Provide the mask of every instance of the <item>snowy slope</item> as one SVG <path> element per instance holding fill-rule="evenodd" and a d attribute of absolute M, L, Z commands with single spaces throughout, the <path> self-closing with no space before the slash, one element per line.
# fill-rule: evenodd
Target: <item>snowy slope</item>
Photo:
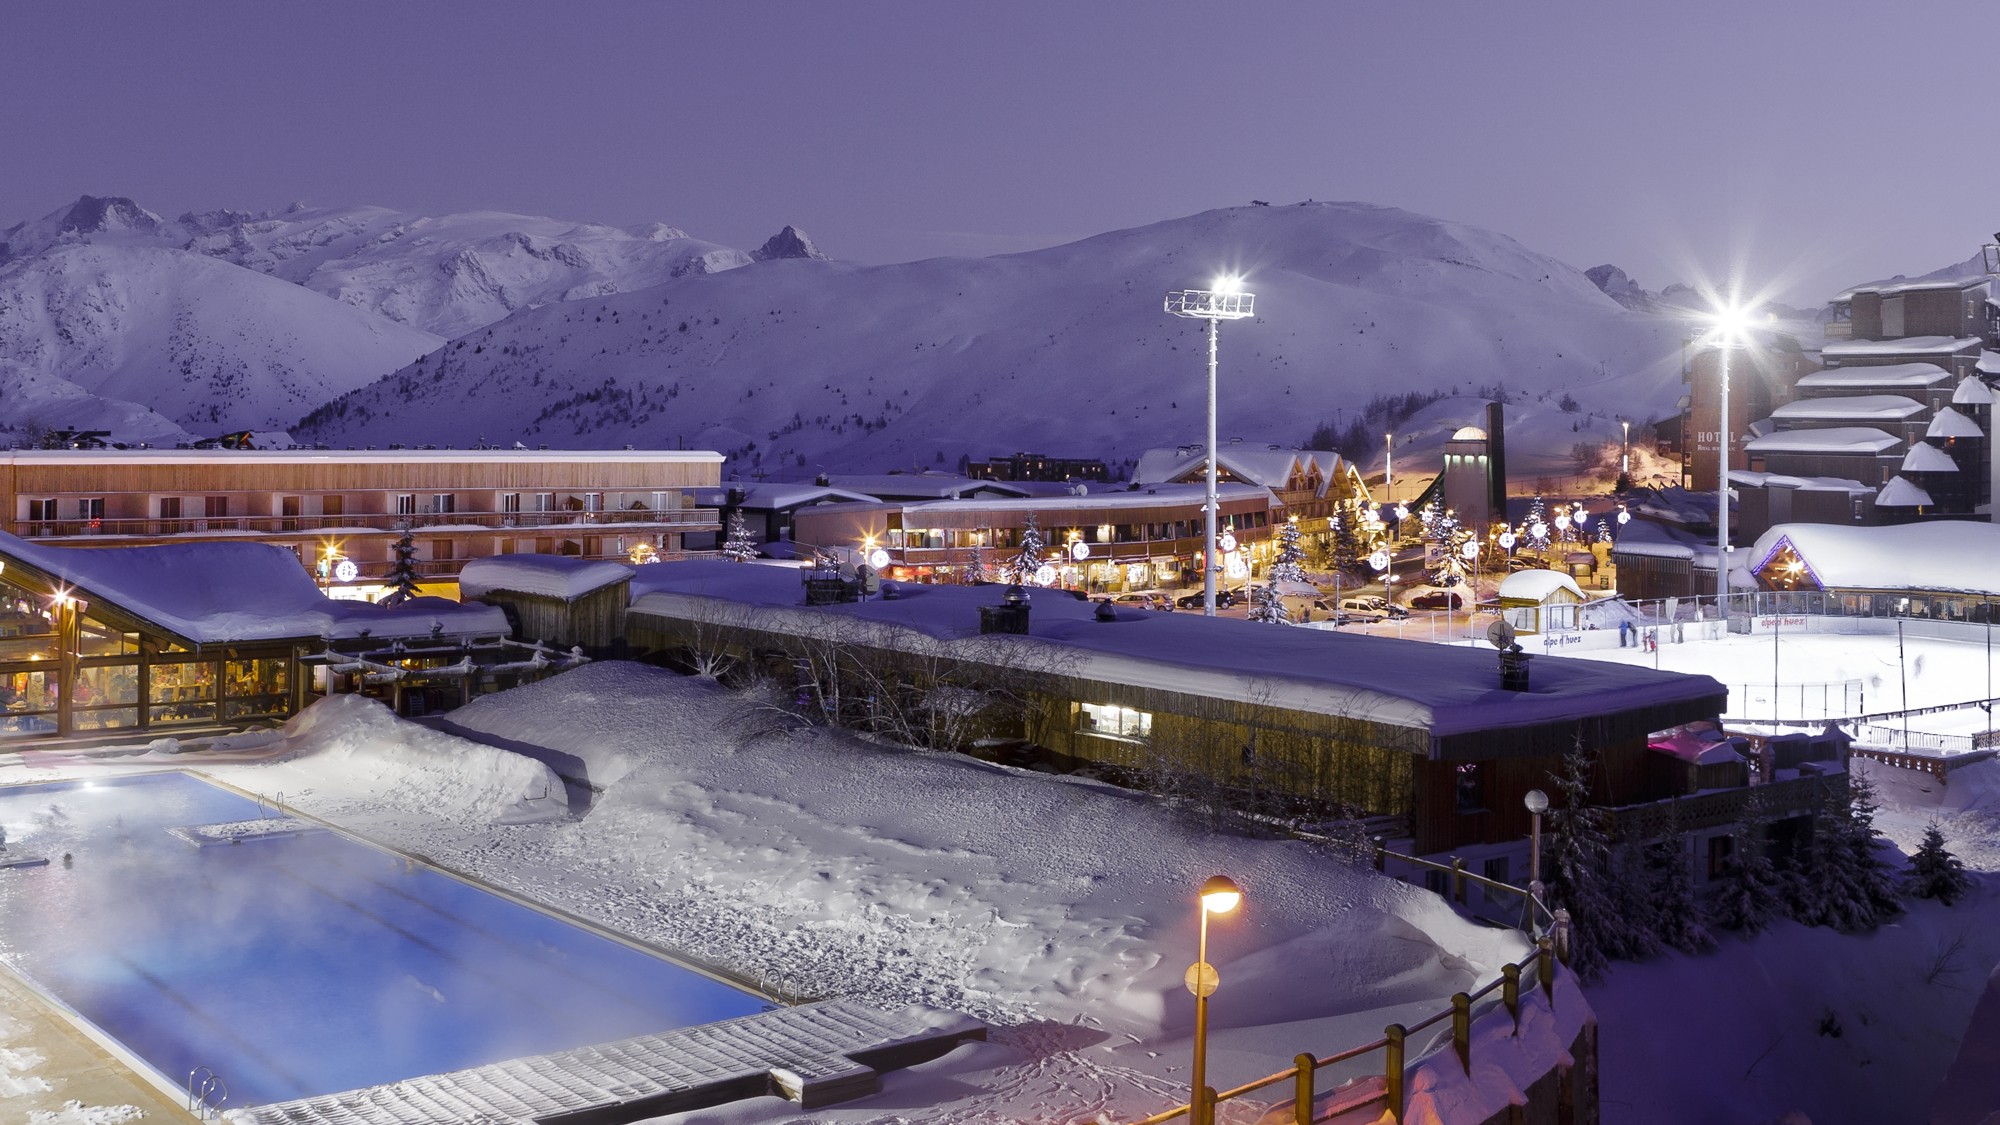
<path fill-rule="evenodd" d="M 169 246 L 141 233 L 85 239 L 69 237 L 33 256 L 14 259 L 0 269 L 0 397 L 12 426 L 77 415 L 78 396 L 96 396 L 113 415 L 147 407 L 188 432 L 206 434 L 239 429 L 282 429 L 301 412 L 332 395 L 358 387 L 438 346 L 440 338 L 260 274 Z"/>
<path fill-rule="evenodd" d="M 660 224 L 633 230 L 497 212 L 467 213 L 428 217 L 364 206 L 329 209 L 294 208 L 280 214 L 186 216 L 190 249 L 287 280 L 337 300 L 442 336 L 459 336 L 525 307 L 646 287 L 672 277 L 724 270 L 749 263 L 750 254 L 689 237 L 686 233 Z"/>
<path fill-rule="evenodd" d="M 1580 272 L 1488 231 L 1361 203 L 1219 209 L 1026 254 L 869 267 L 815 260 L 770 262 L 711 276 L 685 277 L 646 291 L 522 312 L 311 416 L 304 433 L 331 443 L 518 440 L 574 447 L 683 444 L 737 453 L 740 469 L 920 465 L 1022 449 L 1118 457 L 1198 438 L 1202 425 L 1206 349 L 1200 323 L 1166 316 L 1161 301 L 1167 290 L 1207 284 L 1221 266 L 1246 273 L 1261 316 L 1223 328 L 1221 434 L 1249 441 L 1303 441 L 1315 423 L 1353 412 L 1377 394 L 1503 386 L 1532 398 L 1563 389 L 1602 412 L 1668 411 L 1677 395 L 1682 323 L 1622 309 Z"/>

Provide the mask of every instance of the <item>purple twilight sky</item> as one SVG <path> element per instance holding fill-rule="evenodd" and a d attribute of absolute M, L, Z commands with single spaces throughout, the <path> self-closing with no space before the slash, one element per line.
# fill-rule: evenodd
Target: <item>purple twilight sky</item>
<path fill-rule="evenodd" d="M 834 256 L 868 263 L 1030 249 L 1247 200 L 1368 200 L 1487 227 L 1579 267 L 1615 262 L 1648 288 L 1731 275 L 1799 304 L 1818 304 L 1842 285 L 1967 259 L 2000 223 L 1987 201 L 2000 151 L 1981 141 L 1980 95 L 2000 12 L 1989 0 L 1688 0 L 1643 6 L 1594 0 L 1224 3 L 752 3 L 160 2 L 8 0 L 0 88 L 8 142 L 0 170 L 0 227 L 44 214 L 84 193 L 128 195 L 156 211 L 370 203 L 419 212 L 496 209 L 621 224 L 663 221 L 710 240 L 749 249 L 791 221 Z"/>

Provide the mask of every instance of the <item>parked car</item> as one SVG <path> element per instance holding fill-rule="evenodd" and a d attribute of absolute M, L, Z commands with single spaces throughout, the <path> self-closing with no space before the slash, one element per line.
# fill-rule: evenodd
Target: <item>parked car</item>
<path fill-rule="evenodd" d="M 1215 605 L 1218 609 L 1231 608 L 1244 599 L 1239 592 L 1226 589 L 1217 589 Z M 1176 599 L 1174 604 L 1183 609 L 1201 609 L 1204 605 L 1204 591 L 1197 591 Z"/>
<path fill-rule="evenodd" d="M 1427 610 L 1454 610 L 1463 608 L 1464 599 L 1458 592 L 1447 590 L 1431 590 L 1412 597 L 1409 602 L 1411 608 Z"/>
<path fill-rule="evenodd" d="M 1116 605 L 1166 612 L 1171 612 L 1175 607 L 1174 600 L 1164 594 L 1151 592 L 1129 593 L 1117 595 L 1113 600 Z"/>

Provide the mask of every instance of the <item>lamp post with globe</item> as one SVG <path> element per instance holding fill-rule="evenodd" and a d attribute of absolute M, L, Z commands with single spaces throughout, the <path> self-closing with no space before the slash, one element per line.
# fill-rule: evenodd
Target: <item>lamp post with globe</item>
<path fill-rule="evenodd" d="M 1530 898 L 1528 909 L 1530 916 L 1531 931 L 1536 938 L 1541 936 L 1539 916 L 1535 912 L 1543 902 L 1544 887 L 1540 877 L 1540 841 L 1542 816 L 1548 806 L 1547 794 L 1538 789 L 1533 789 L 1524 794 L 1524 805 L 1531 815 L 1531 845 L 1529 890 Z"/>
<path fill-rule="evenodd" d="M 1200 889 L 1198 960 L 1185 974 L 1185 983 L 1196 999 L 1191 1083 L 1190 1118 L 1192 1125 L 1212 1125 L 1213 1099 L 1206 1081 L 1207 998 L 1219 987 L 1219 976 L 1206 960 L 1206 952 L 1209 914 L 1230 914 L 1239 904 L 1243 896 L 1239 887 L 1226 876 L 1217 875 L 1208 879 Z"/>

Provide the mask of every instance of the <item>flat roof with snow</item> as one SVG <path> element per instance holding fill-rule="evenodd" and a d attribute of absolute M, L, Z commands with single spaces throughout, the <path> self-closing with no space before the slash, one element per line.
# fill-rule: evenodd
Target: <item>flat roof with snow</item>
<path fill-rule="evenodd" d="M 1901 444 L 1902 440 L 1881 430 L 1870 427 L 1836 427 L 1821 429 L 1804 429 L 1780 431 L 1752 439 L 1744 444 L 1746 451 L 1770 453 L 1881 453 Z"/>
<path fill-rule="evenodd" d="M 1907 387 L 1920 388 L 1944 383 L 1951 378 L 1950 372 L 1935 363 L 1914 362 L 1902 364 L 1825 369 L 1801 377 L 1796 384 L 1799 388 Z"/>
<path fill-rule="evenodd" d="M 1851 340 L 1829 341 L 1822 350 L 1823 358 L 1830 359 L 1908 355 L 1947 355 L 1978 348 L 1981 343 L 1980 337 L 1912 336 L 1880 340 Z"/>
<path fill-rule="evenodd" d="M 1031 632 L 1025 636 L 979 633 L 980 607 L 1000 605 L 1002 586 L 900 585 L 895 599 L 806 607 L 799 570 L 704 561 L 654 563 L 648 576 L 653 592 L 634 599 L 631 612 L 671 620 L 716 621 L 785 636 L 822 637 L 873 647 L 904 649 L 942 642 L 945 654 L 1087 683 L 1092 681 L 1341 717 L 1410 730 L 1430 758 L 1472 759 L 1561 753 L 1584 724 L 1591 737 L 1632 738 L 1718 713 L 1727 692 L 1712 679 L 1587 660 L 1534 663 L 1529 692 L 1502 690 L 1495 651 L 1242 621 L 1117 607 L 1110 622 L 1097 619 L 1098 605 L 1049 589 L 1031 591 Z"/>
<path fill-rule="evenodd" d="M 1895 395 L 1865 395 L 1801 399 L 1780 405 L 1772 413 L 1772 418 L 1792 420 L 1817 420 L 1850 419 L 1881 421 L 1898 421 L 1928 410 L 1926 405 L 1907 397 Z"/>

